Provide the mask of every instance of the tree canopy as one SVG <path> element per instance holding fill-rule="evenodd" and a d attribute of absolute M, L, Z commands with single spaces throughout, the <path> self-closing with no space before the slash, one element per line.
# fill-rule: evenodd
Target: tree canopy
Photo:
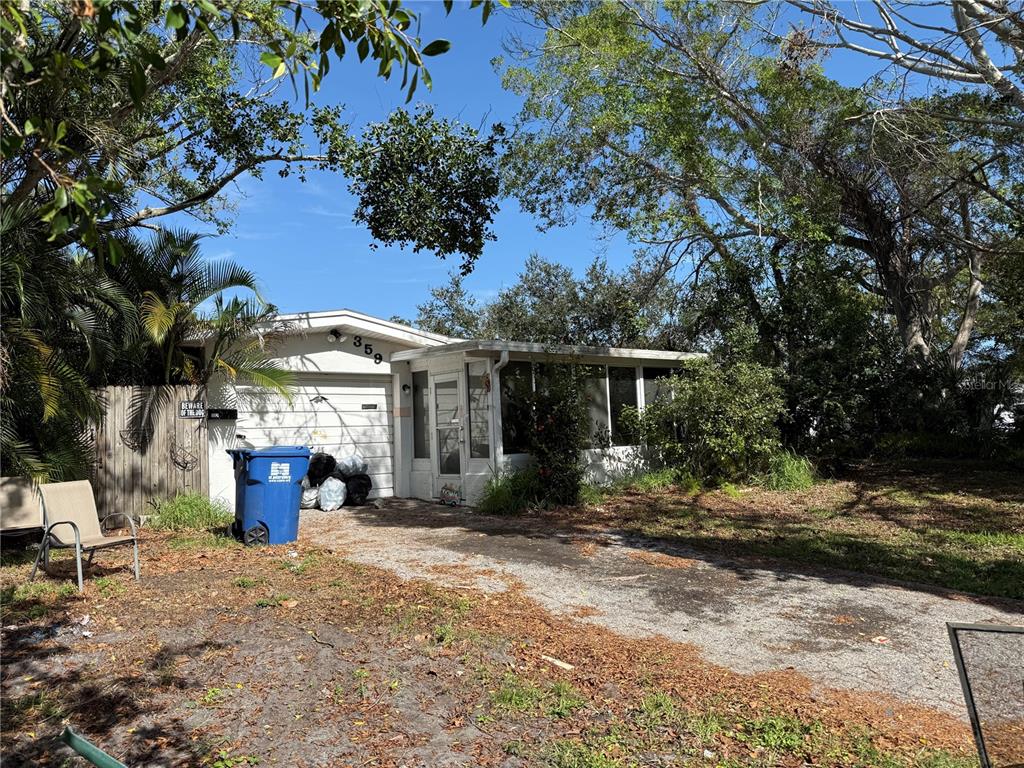
<path fill-rule="evenodd" d="M 943 356 L 954 370 L 963 367 L 984 301 L 985 269 L 1019 256 L 1019 201 L 1009 194 L 1020 174 L 1017 152 L 993 152 L 987 125 L 978 125 L 966 136 L 962 122 L 953 129 L 940 110 L 916 111 L 903 117 L 898 130 L 876 131 L 871 116 L 889 85 L 881 82 L 846 88 L 826 76 L 815 48 L 798 31 L 782 36 L 769 31 L 773 9 L 753 4 L 681 2 L 665 6 L 623 0 L 617 3 L 535 4 L 530 15 L 548 31 L 539 48 L 520 50 L 526 63 L 505 69 L 505 83 L 525 99 L 509 162 L 509 182 L 527 210 L 554 225 L 588 205 L 597 219 L 629 233 L 636 241 L 661 250 L 665 264 L 689 264 L 697 277 L 707 263 L 739 261 L 741 253 L 760 252 L 763 265 L 786 250 L 796 254 L 823 243 L 843 258 L 860 289 L 879 297 L 896 325 L 905 353 L 922 361 Z M 948 111 L 983 107 L 984 94 L 962 92 L 913 100 L 931 106 L 942 100 Z M 750 278 L 763 282 L 769 275 L 753 271 Z"/>
<path fill-rule="evenodd" d="M 431 86 L 425 58 L 446 52 L 448 40 L 422 41 L 416 14 L 398 2 L 350 0 L 295 3 L 288 0 L 257 0 L 162 3 L 85 0 L 73 3 L 4 4 L 0 17 L 5 57 L 0 98 L 4 127 L 2 182 L 5 203 L 14 205 L 32 199 L 59 244 L 79 243 L 116 262 L 120 255 L 117 232 L 153 225 L 172 213 L 187 212 L 222 229 L 231 222 L 223 191 L 244 173 L 259 178 L 267 167 L 285 175 L 318 168 L 359 176 L 360 209 L 376 236 L 475 257 L 482 246 L 492 206 L 487 196 L 496 187 L 489 161 L 493 145 L 443 121 L 399 117 L 357 139 L 342 121 L 340 105 L 310 107 L 309 96 L 329 73 L 331 62 L 351 53 L 376 64 L 376 75 L 388 79 L 400 71 L 410 99 L 420 83 Z M 452 170 L 435 153 L 410 172 L 415 183 L 445 194 L 416 196 L 404 216 L 380 225 L 395 210 L 367 192 L 394 179 L 382 176 L 391 151 L 406 153 L 411 142 L 423 147 L 435 140 L 465 161 Z M 421 243 L 412 219 L 427 220 L 458 203 L 479 220 L 451 217 L 442 220 L 443 237 L 434 229 Z M 486 20 L 493 0 L 477 0 Z M 290 82 L 296 89 L 293 99 L 280 90 Z M 455 201 L 451 181 L 468 199 Z M 391 143 L 402 128 L 410 132 L 401 142 Z"/>

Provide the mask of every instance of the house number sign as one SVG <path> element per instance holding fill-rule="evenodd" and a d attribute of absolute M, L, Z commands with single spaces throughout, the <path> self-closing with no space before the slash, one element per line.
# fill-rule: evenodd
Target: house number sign
<path fill-rule="evenodd" d="M 357 348 L 362 348 L 364 354 L 372 357 L 374 363 L 379 365 L 384 361 L 383 354 L 374 352 L 372 343 L 364 343 L 362 337 L 356 334 L 353 339 L 353 345 Z"/>
<path fill-rule="evenodd" d="M 204 418 L 206 414 L 204 401 L 179 401 L 179 418 L 188 419 L 200 419 Z"/>

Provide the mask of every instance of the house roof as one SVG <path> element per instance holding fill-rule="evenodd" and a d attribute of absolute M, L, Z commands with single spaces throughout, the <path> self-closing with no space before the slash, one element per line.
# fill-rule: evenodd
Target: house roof
<path fill-rule="evenodd" d="M 382 319 L 348 309 L 327 310 L 328 311 L 279 314 L 275 319 L 275 325 L 282 326 L 278 330 L 283 333 L 306 333 L 310 331 L 327 331 L 334 329 L 353 335 L 357 334 L 370 337 L 395 341 L 402 344 L 418 347 L 430 347 L 449 343 L 457 340 L 441 335 L 421 330 L 411 326 Z"/>
<path fill-rule="evenodd" d="M 475 353 L 485 356 L 495 356 L 507 351 L 511 356 L 529 359 L 555 357 L 573 358 L 585 363 L 611 363 L 615 361 L 638 363 L 646 362 L 662 364 L 707 357 L 702 353 L 595 346 L 561 345 L 495 340 L 466 340 L 452 342 L 427 348 L 412 349 L 394 353 L 391 357 L 392 361 L 408 361 L 452 353 Z"/>

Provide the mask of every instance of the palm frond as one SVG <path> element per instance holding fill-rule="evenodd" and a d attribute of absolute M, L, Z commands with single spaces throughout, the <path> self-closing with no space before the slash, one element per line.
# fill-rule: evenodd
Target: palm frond
<path fill-rule="evenodd" d="M 162 344 L 175 325 L 182 308 L 179 304 L 167 305 L 163 298 L 152 291 L 146 291 L 143 295 L 140 307 L 141 324 L 145 331 L 156 344 Z"/>

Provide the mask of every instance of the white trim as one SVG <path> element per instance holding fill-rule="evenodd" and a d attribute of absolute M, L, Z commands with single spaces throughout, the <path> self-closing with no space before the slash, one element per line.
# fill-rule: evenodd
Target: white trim
<path fill-rule="evenodd" d="M 552 355 L 578 358 L 583 362 L 594 360 L 607 364 L 609 360 L 619 359 L 632 361 L 675 362 L 706 357 L 705 353 L 568 345 L 549 345 L 537 343 L 490 340 L 468 340 L 446 343 L 441 345 L 402 351 L 392 354 L 392 361 L 406 361 L 443 354 L 458 353 L 481 352 L 497 354 L 503 352 L 539 357 L 543 357 Z"/>
<path fill-rule="evenodd" d="M 414 327 L 393 322 L 347 309 L 325 311 L 281 314 L 275 317 L 273 328 L 266 329 L 279 333 L 294 334 L 336 328 L 348 333 L 357 333 L 383 339 L 389 339 L 418 346 L 434 346 L 447 344 L 459 340 L 421 330 Z"/>

